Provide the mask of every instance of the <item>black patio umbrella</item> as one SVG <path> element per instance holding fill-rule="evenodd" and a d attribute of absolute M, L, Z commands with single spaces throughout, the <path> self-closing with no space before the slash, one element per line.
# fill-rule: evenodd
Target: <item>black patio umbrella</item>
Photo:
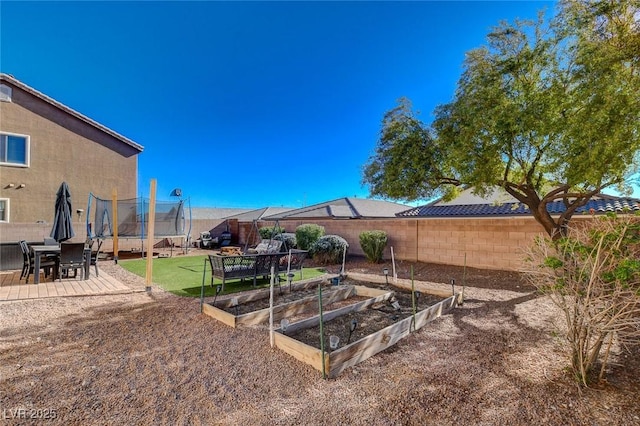
<path fill-rule="evenodd" d="M 63 181 L 57 193 L 55 205 L 55 213 L 53 225 L 50 236 L 58 242 L 61 242 L 73 238 L 75 235 L 72 225 L 72 211 L 70 191 L 67 183 Z"/>

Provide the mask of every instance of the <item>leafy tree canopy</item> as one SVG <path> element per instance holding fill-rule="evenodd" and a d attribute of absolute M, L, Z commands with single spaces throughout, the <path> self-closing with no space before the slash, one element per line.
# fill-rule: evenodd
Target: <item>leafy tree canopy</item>
<path fill-rule="evenodd" d="M 528 207 L 550 236 L 558 236 L 577 208 L 586 204 L 592 196 L 609 187 L 630 193 L 629 178 L 638 172 L 640 143 L 640 7 L 637 0 L 561 1 L 558 14 L 547 22 L 541 12 L 536 21 L 503 22 L 488 34 L 486 46 L 468 52 L 453 100 L 436 108 L 434 122 L 428 125 L 419 120 L 408 99 L 400 99 L 397 106 L 384 115 L 380 137 L 374 153 L 364 167 L 362 183 L 369 186 L 371 195 L 411 201 L 442 195 L 452 197 L 460 186 L 471 186 L 481 196 L 497 185 Z M 551 218 L 546 209 L 547 203 L 558 200 L 564 201 L 567 210 L 558 218 Z"/>

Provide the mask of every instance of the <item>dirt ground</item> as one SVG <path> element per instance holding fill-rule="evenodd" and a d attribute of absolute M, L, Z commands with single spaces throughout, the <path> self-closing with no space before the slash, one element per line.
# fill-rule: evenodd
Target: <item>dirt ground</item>
<path fill-rule="evenodd" d="M 566 371 L 567 360 L 560 335 L 554 331 L 554 323 L 561 319 L 550 301 L 535 294 L 517 273 L 466 269 L 464 305 L 405 338 L 393 347 L 343 372 L 336 379 L 322 380 L 321 373 L 270 346 L 266 326 L 232 329 L 199 312 L 199 300 L 176 297 L 154 286 L 151 292 L 126 295 L 43 299 L 0 303 L 0 414 L 3 424 L 41 424 L 44 418 L 63 425 L 146 424 L 187 425 L 428 425 L 640 425 L 640 348 L 634 347 L 630 353 L 619 351 L 604 383 L 581 391 Z M 438 282 L 442 288 L 450 288 L 451 279 L 462 285 L 463 268 L 413 263 L 415 280 Z M 100 268 L 131 286 L 144 286 L 144 281 L 110 262 L 101 262 Z M 346 271 L 380 273 L 385 265 L 371 265 L 362 259 L 348 259 Z M 397 264 L 399 278 L 408 278 L 410 262 Z"/>

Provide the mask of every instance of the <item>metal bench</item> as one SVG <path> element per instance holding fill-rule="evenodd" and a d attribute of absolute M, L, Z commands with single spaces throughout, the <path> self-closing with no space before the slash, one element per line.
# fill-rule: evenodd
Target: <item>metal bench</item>
<path fill-rule="evenodd" d="M 291 250 L 291 260 L 289 264 L 289 252 L 235 255 L 210 254 L 208 257 L 212 271 L 211 280 L 212 287 L 214 283 L 214 278 L 219 278 L 222 282 L 222 291 L 224 291 L 225 282 L 231 279 L 239 279 L 243 281 L 246 278 L 252 278 L 254 287 L 256 284 L 257 277 L 268 277 L 271 273 L 271 268 L 273 264 L 276 275 L 285 272 L 289 266 L 289 272 L 296 271 L 302 271 L 302 265 L 306 257 L 308 252 L 303 250 Z"/>

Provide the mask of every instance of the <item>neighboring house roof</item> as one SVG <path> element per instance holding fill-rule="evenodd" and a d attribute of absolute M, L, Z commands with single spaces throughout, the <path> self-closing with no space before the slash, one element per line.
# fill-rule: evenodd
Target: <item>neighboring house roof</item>
<path fill-rule="evenodd" d="M 490 203 L 482 204 L 440 205 L 432 204 L 418 207 L 399 213 L 397 217 L 474 217 L 531 215 L 529 208 L 525 204 L 517 202 L 506 202 L 499 204 Z M 603 213 L 614 212 L 619 213 L 627 211 L 631 212 L 640 211 L 640 200 L 632 198 L 622 198 L 602 194 L 593 198 L 584 206 L 577 209 L 575 214 Z M 547 204 L 547 211 L 551 214 L 560 214 L 566 210 L 563 201 L 556 201 Z"/>
<path fill-rule="evenodd" d="M 398 213 L 406 210 L 408 206 L 392 202 L 370 199 L 366 199 L 351 197 L 345 197 L 310 206 L 292 210 L 276 215 L 265 217 L 262 218 L 266 220 L 286 219 L 319 218 L 353 219 L 360 218 L 383 218 L 394 217 Z"/>
<path fill-rule="evenodd" d="M 265 207 L 260 209 L 250 210 L 231 216 L 225 218 L 230 218 L 237 219 L 241 222 L 246 222 L 265 219 L 266 216 L 276 215 L 284 213 L 293 210 L 290 208 Z"/>
<path fill-rule="evenodd" d="M 511 202 L 517 202 L 519 201 L 506 192 L 503 188 L 497 187 L 490 189 L 484 197 L 474 194 L 474 188 L 470 187 L 462 190 L 453 200 L 445 201 L 441 198 L 429 203 L 429 205 L 461 205 L 484 204 L 501 204 Z"/>
<path fill-rule="evenodd" d="M 250 209 L 230 208 L 209 208 L 191 207 L 191 218 L 194 220 L 208 220 L 225 219 L 232 216 L 244 213 L 251 211 Z"/>
<path fill-rule="evenodd" d="M 4 73 L 0 73 L 0 82 L 7 82 L 53 106 L 78 119 L 95 128 L 113 137 L 140 152 L 142 152 L 144 148 L 143 146 L 138 144 L 124 136 L 110 129 L 82 114 L 42 93 L 18 80 L 12 76 Z"/>

